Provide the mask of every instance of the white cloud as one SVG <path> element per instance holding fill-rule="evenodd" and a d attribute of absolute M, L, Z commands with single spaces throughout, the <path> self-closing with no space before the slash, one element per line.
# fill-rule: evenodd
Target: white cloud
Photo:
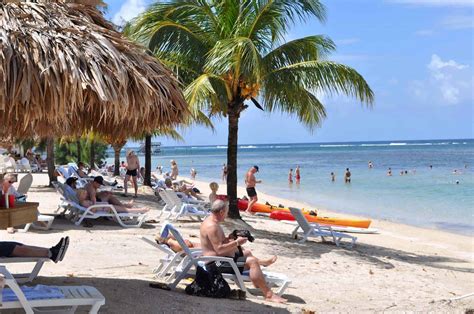
<path fill-rule="evenodd" d="M 114 16 L 112 20 L 116 25 L 123 25 L 124 23 L 129 21 L 140 14 L 141 13 L 146 10 L 146 5 L 145 0 L 126 0 L 122 5 L 120 9 Z"/>
<path fill-rule="evenodd" d="M 436 72 L 444 68 L 449 68 L 449 67 L 460 70 L 468 67 L 469 66 L 460 64 L 453 60 L 443 61 L 441 59 L 438 55 L 434 54 L 433 53 L 431 60 L 431 61 L 428 65 L 428 67 L 431 71 Z"/>
<path fill-rule="evenodd" d="M 454 105 L 459 103 L 464 100 L 469 100 L 473 101 L 473 96 L 471 91 L 474 86 L 474 80 L 468 66 L 452 60 L 444 60 L 436 54 L 432 54 L 430 62 L 426 65 L 430 76 L 425 80 L 421 80 L 413 81 L 410 86 L 410 90 L 414 96 L 425 103 Z"/>
<path fill-rule="evenodd" d="M 350 45 L 358 42 L 361 40 L 358 38 L 344 38 L 346 39 L 335 40 L 335 43 L 338 45 Z"/>
<path fill-rule="evenodd" d="M 413 5 L 422 6 L 436 6 L 440 7 L 444 6 L 455 7 L 474 7 L 474 1 L 470 0 L 389 0 L 389 2 L 396 3 Z"/>
<path fill-rule="evenodd" d="M 445 27 L 449 29 L 465 29 L 474 28 L 474 19 L 473 15 L 458 15 L 454 16 L 449 16 L 442 20 L 441 24 Z"/>

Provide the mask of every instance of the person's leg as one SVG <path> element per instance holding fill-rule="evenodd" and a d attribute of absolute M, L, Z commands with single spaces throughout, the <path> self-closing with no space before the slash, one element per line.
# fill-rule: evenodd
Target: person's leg
<path fill-rule="evenodd" d="M 245 265 L 249 270 L 249 276 L 251 280 L 255 287 L 261 290 L 266 300 L 268 301 L 280 303 L 285 303 L 287 300 L 273 293 L 270 288 L 266 284 L 264 276 L 259 264 L 258 259 L 252 256 L 247 258 Z"/>
<path fill-rule="evenodd" d="M 125 175 L 124 182 L 124 196 L 128 195 L 127 194 L 128 185 L 128 181 L 130 176 L 129 175 Z"/>
<path fill-rule="evenodd" d="M 49 249 L 45 248 L 32 246 L 24 245 L 17 245 L 13 250 L 11 257 L 49 257 Z"/>
<path fill-rule="evenodd" d="M 267 267 L 276 262 L 277 258 L 277 256 L 275 255 L 271 257 L 266 259 L 261 259 L 257 258 L 259 265 Z M 254 257 L 251 251 L 246 249 L 243 249 L 243 255 L 246 257 Z"/>
<path fill-rule="evenodd" d="M 149 211 L 150 210 L 148 207 L 138 208 L 128 208 L 124 206 L 116 205 L 114 207 L 118 213 L 145 213 Z"/>
<path fill-rule="evenodd" d="M 248 203 L 248 208 L 247 206 L 246 212 L 252 214 L 252 215 L 254 214 L 251 209 L 252 209 L 252 206 L 258 201 L 258 197 L 257 196 L 254 196 L 250 197 L 250 199 Z"/>
<path fill-rule="evenodd" d="M 132 176 L 132 180 L 134 185 L 135 197 L 137 197 L 138 188 L 137 181 L 137 176 Z"/>

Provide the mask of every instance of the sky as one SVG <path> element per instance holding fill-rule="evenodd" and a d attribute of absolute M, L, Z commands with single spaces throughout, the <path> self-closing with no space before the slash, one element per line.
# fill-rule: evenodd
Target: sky
<path fill-rule="evenodd" d="M 318 34 L 328 35 L 337 45 L 337 50 L 329 59 L 351 66 L 364 76 L 375 94 L 375 105 L 369 109 L 354 99 L 341 96 L 328 97 L 323 95 L 321 99 L 327 110 L 327 117 L 318 128 L 311 131 L 301 124 L 295 116 L 278 113 L 265 113 L 252 106 L 241 115 L 239 127 L 239 144 L 324 142 L 474 138 L 474 88 L 473 53 L 474 31 L 474 1 L 470 0 L 321 0 L 327 9 L 327 20 L 325 24 L 312 20 L 294 25 L 286 36 L 287 40 Z M 166 145 L 203 145 L 227 143 L 227 120 L 214 120 L 215 132 L 200 126 L 180 131 L 184 138 L 184 143 L 164 138 L 155 139 Z M 119 25 L 144 11 L 151 0 L 106 0 L 108 7 L 107 17 Z"/>

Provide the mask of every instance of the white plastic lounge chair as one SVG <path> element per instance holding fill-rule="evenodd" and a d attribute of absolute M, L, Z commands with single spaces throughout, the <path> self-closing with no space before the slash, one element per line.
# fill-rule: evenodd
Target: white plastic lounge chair
<path fill-rule="evenodd" d="M 67 216 L 73 220 L 75 224 L 79 226 L 84 219 L 95 219 L 103 217 L 108 217 L 112 218 L 124 228 L 140 228 L 146 219 L 146 213 L 118 213 L 115 208 L 114 205 L 106 203 L 97 203 L 87 208 L 80 205 L 76 195 L 75 194 L 67 193 L 65 186 L 58 182 L 57 184 L 57 190 L 61 195 L 61 203 L 59 206 L 65 208 L 64 215 L 68 209 L 70 212 Z M 104 209 L 96 212 L 91 211 L 96 208 Z"/>
<path fill-rule="evenodd" d="M 353 236 L 347 234 L 334 231 L 331 226 L 322 226 L 316 223 L 309 223 L 302 213 L 301 209 L 290 207 L 290 212 L 295 218 L 298 224 L 292 233 L 292 238 L 297 238 L 299 229 L 302 228 L 302 238 L 299 242 L 303 243 L 310 237 L 321 237 L 322 241 L 326 241 L 324 237 L 331 237 L 337 246 L 343 246 L 348 248 L 352 248 L 355 244 L 357 238 Z M 351 243 L 342 243 L 341 240 L 344 239 L 349 239 Z"/>
<path fill-rule="evenodd" d="M 176 192 L 169 190 L 163 190 L 164 199 L 162 195 L 162 197 L 165 202 L 171 209 L 168 218 L 174 221 L 178 220 L 179 218 L 188 216 L 192 218 L 196 217 L 200 222 L 202 217 L 206 217 L 209 214 L 207 210 L 199 204 L 192 204 L 183 202 L 176 194 Z M 160 197 L 162 194 L 160 191 Z"/>
<path fill-rule="evenodd" d="M 174 228 L 170 228 L 170 231 L 183 249 L 183 252 L 186 256 L 176 268 L 173 273 L 166 278 L 168 285 L 171 289 L 175 289 L 181 280 L 195 275 L 195 267 L 200 266 L 205 266 L 206 263 L 216 261 L 228 262 L 233 269 L 235 274 L 229 274 L 223 273 L 222 276 L 227 280 L 233 281 L 241 290 L 246 291 L 249 296 L 251 294 L 243 283 L 251 281 L 247 270 L 242 274 L 240 273 L 236 264 L 233 259 L 229 257 L 211 256 L 202 256 L 200 251 L 193 251 L 187 246 L 179 232 Z M 281 296 L 292 281 L 285 275 L 271 272 L 263 271 L 266 282 L 270 287 L 275 286 L 279 287 L 275 293 Z"/>
<path fill-rule="evenodd" d="M 0 310 L 13 309 L 23 309 L 28 314 L 33 314 L 36 312 L 52 311 L 45 308 L 49 308 L 54 307 L 56 313 L 74 313 L 78 306 L 91 306 L 89 313 L 98 313 L 100 307 L 105 304 L 105 298 L 96 288 L 89 286 L 45 286 L 56 290 L 64 297 L 60 298 L 34 299 L 28 300 L 27 297 L 20 287 L 15 279 L 4 266 L 0 266 L 0 281 L 11 289 L 17 298 L 15 301 L 4 301 L 0 300 Z"/>
<path fill-rule="evenodd" d="M 163 278 L 173 272 L 176 268 L 181 262 L 186 255 L 184 252 L 177 253 L 170 249 L 167 245 L 163 244 L 158 244 L 155 239 L 150 238 L 145 236 L 141 236 L 140 238 L 147 243 L 161 251 L 165 255 L 159 261 L 160 263 L 157 267 L 153 269 L 154 277 L 159 279 Z M 200 249 L 196 249 L 190 248 L 190 251 L 201 256 L 202 252 Z"/>
<path fill-rule="evenodd" d="M 13 276 L 19 284 L 20 283 L 31 282 L 36 278 L 42 267 L 45 262 L 49 262 L 52 260 L 48 258 L 36 257 L 5 257 L 0 259 L 0 265 L 11 263 L 34 263 L 35 265 L 31 272 L 23 273 L 13 274 Z M 0 296 L 1 298 L 1 293 Z"/>
<path fill-rule="evenodd" d="M 87 207 L 87 208 L 71 200 L 66 199 L 66 202 L 72 207 L 78 210 L 78 216 L 75 220 L 75 224 L 79 226 L 84 219 L 95 219 L 103 217 L 108 217 L 112 218 L 118 222 L 122 227 L 127 228 L 140 228 L 144 222 L 146 218 L 146 213 L 139 214 L 137 213 L 118 213 L 113 205 L 106 203 L 97 203 L 94 205 Z M 97 208 L 101 208 L 102 210 L 95 212 L 91 211 Z"/>

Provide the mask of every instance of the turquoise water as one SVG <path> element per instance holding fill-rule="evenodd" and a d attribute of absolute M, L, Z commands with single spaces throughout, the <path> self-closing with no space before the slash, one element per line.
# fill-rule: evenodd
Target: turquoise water
<path fill-rule="evenodd" d="M 239 146 L 238 167 L 239 185 L 243 185 L 244 172 L 254 163 L 260 167 L 258 178 L 264 180 L 256 189 L 269 194 L 317 205 L 337 212 L 353 214 L 432 228 L 442 228 L 452 232 L 473 235 L 474 219 L 473 215 L 474 203 L 474 140 L 444 140 L 332 143 L 245 145 Z M 152 166 L 163 165 L 165 170 L 169 171 L 169 160 L 174 159 L 178 162 L 180 173 L 187 177 L 192 166 L 198 171 L 197 179 L 220 181 L 222 164 L 226 162 L 226 146 L 189 146 L 187 147 L 163 147 L 161 154 L 152 158 Z M 300 164 L 302 180 L 300 185 L 289 185 L 287 179 L 288 170 Z M 346 185 L 343 181 L 344 170 L 348 167 L 352 172 L 352 183 Z M 331 183 L 330 172 L 336 172 L 336 181 Z M 388 167 L 392 167 L 393 177 L 386 176 Z M 368 169 L 368 160 L 373 161 L 374 169 Z M 399 175 L 400 171 L 409 171 L 408 175 Z M 452 174 L 455 168 L 459 174 Z"/>

